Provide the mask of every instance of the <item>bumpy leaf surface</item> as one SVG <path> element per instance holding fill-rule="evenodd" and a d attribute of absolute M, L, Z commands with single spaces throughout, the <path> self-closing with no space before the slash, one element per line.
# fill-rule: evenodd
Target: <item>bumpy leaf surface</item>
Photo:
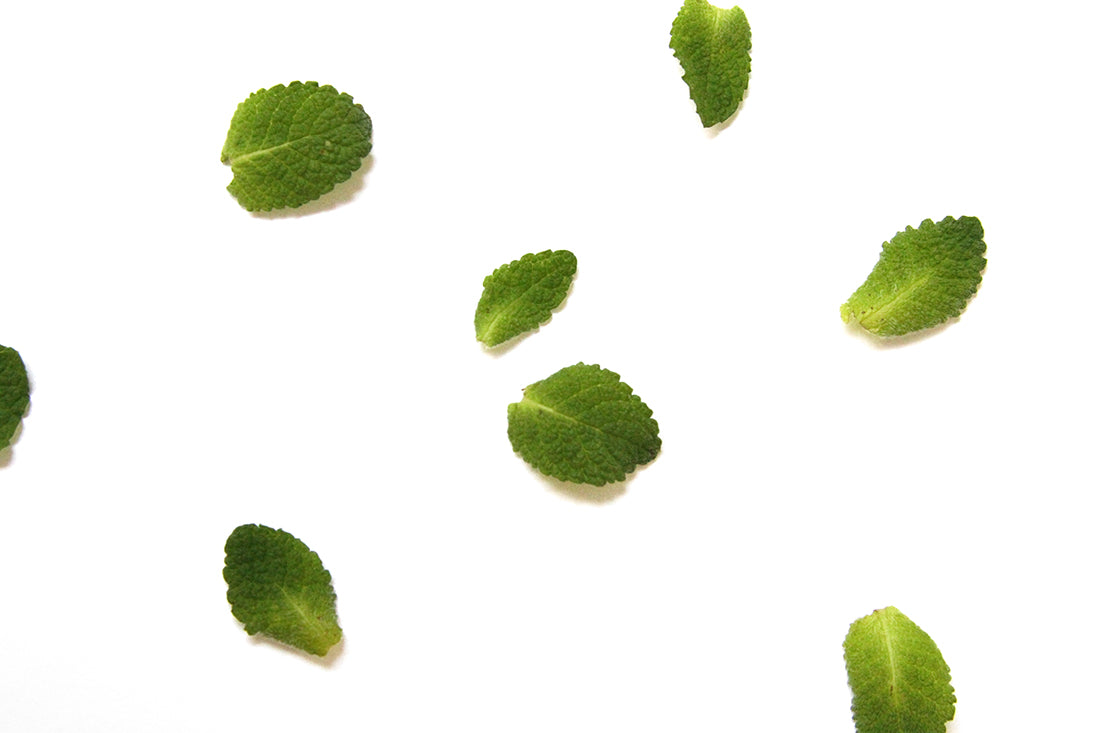
<path fill-rule="evenodd" d="M 539 471 L 565 481 L 599 486 L 623 479 L 637 467 L 654 459 L 661 448 L 657 422 L 652 417 L 652 412 L 615 373 L 595 365 L 575 364 L 526 387 L 522 401 L 508 406 L 508 435 L 514 450 Z"/>
<path fill-rule="evenodd" d="M 372 148 L 372 123 L 365 111 L 349 95 L 337 92 L 333 87 L 295 81 L 287 86 L 280 85 L 257 91 L 239 105 L 232 119 L 220 160 L 232 167 L 234 178 L 227 188 L 245 209 L 252 211 L 296 207 L 320 197 L 357 170 Z"/>
<path fill-rule="evenodd" d="M 564 250 L 554 251 L 548 250 L 537 254 L 526 254 L 521 259 L 501 266 L 483 280 L 484 289 L 475 313 L 475 330 L 477 339 L 490 347 L 500 344 L 528 331 L 537 330 L 540 325 L 550 320 L 553 309 L 559 306 L 566 296 L 577 268 L 577 260 L 571 252 Z"/>
<path fill-rule="evenodd" d="M 223 576 L 228 585 L 227 595 L 234 616 L 243 623 L 248 634 L 260 633 L 321 657 L 342 638 L 342 631 L 337 622 L 334 593 L 329 572 L 325 570 L 318 555 L 289 533 L 261 525 L 242 525 L 233 531 L 225 546 L 226 558 Z"/>
<path fill-rule="evenodd" d="M 9 347 L 0 346 L 0 450 L 8 446 L 24 415 L 29 404 L 29 382 L 24 363 L 16 350 Z"/>
<path fill-rule="evenodd" d="M 735 113 L 747 90 L 750 72 L 751 30 L 745 14 L 738 6 L 727 10 L 712 6 L 705 0 L 686 0 L 672 25 L 670 46 L 679 60 L 684 71 L 683 77 L 703 125 L 709 127 L 723 122 Z"/>
<path fill-rule="evenodd" d="M 866 280 L 841 307 L 841 318 L 847 323 L 853 319 L 869 331 L 880 336 L 896 336 L 932 327 L 960 315 L 981 282 L 986 263 L 983 227 L 977 218 L 965 216 L 957 220 L 950 216 L 935 224 L 928 218 L 916 229 L 909 227 L 884 244 L 879 260 Z"/>
<path fill-rule="evenodd" d="M 893 606 L 875 612 L 852 623 L 844 645 L 849 684 L 853 693 L 852 714 L 859 733 L 944 733 L 946 722 L 954 717 L 956 699 L 950 681 L 950 671 L 935 643 L 926 633 Z"/>

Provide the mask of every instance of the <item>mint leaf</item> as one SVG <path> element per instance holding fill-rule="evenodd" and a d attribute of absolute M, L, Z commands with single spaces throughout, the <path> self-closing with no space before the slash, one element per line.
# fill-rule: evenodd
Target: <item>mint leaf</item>
<path fill-rule="evenodd" d="M 18 352 L 10 347 L 0 346 L 0 449 L 6 448 L 10 443 L 29 405 L 29 382 L 25 366 Z"/>
<path fill-rule="evenodd" d="M 946 722 L 954 717 L 956 699 L 950 681 L 950 671 L 935 643 L 926 633 L 894 607 L 886 607 L 852 623 L 844 644 L 844 650 L 849 682 L 853 695 L 852 711 L 858 733 L 943 733 Z"/>
<path fill-rule="evenodd" d="M 986 264 L 984 234 L 980 221 L 974 217 L 964 216 L 957 220 L 949 216 L 937 224 L 926 218 L 916 230 L 909 226 L 884 245 L 879 260 L 866 280 L 841 307 L 841 317 L 846 323 L 854 319 L 870 332 L 882 336 L 897 336 L 937 325 L 960 315 L 969 300 L 976 292 Z"/>
<path fill-rule="evenodd" d="M 508 435 L 514 450 L 539 471 L 565 481 L 601 486 L 608 482 L 621 481 L 638 466 L 654 459 L 661 448 L 657 422 L 651 418 L 652 412 L 615 373 L 597 366 L 579 363 L 561 370 L 547 378 L 526 387 L 522 401 L 508 405 Z"/>
<path fill-rule="evenodd" d="M 567 294 L 577 267 L 577 260 L 571 252 L 564 250 L 554 251 L 549 250 L 536 254 L 526 254 L 520 259 L 499 267 L 482 281 L 484 289 L 475 313 L 475 330 L 477 339 L 491 348 L 528 331 L 535 330 L 551 319 L 553 309 L 560 305 Z"/>
<path fill-rule="evenodd" d="M 281 85 L 257 91 L 239 105 L 232 119 L 220 160 L 232 167 L 234 178 L 227 188 L 248 211 L 296 207 L 320 197 L 357 170 L 372 147 L 372 124 L 368 115 L 349 95 L 337 92 L 333 87 L 295 81 L 288 86 Z"/>
<path fill-rule="evenodd" d="M 342 632 L 336 618 L 334 593 L 329 572 L 325 570 L 317 554 L 289 533 L 261 525 L 241 525 L 231 533 L 225 545 L 226 558 L 223 576 L 228 585 L 227 597 L 235 617 L 244 624 L 248 635 L 260 633 L 312 654 L 322 656 L 342 638 Z"/>
<path fill-rule="evenodd" d="M 745 13 L 738 7 L 727 10 L 714 7 L 704 0 L 686 0 L 672 25 L 670 46 L 679 60 L 684 71 L 683 77 L 703 125 L 709 127 L 723 122 L 735 113 L 747 90 L 750 71 L 751 32 Z"/>

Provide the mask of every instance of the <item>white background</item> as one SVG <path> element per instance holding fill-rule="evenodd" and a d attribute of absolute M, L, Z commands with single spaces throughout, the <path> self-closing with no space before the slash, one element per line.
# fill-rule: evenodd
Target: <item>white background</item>
<path fill-rule="evenodd" d="M 340 3 L 29 3 L 5 11 L 3 38 L 2 343 L 19 349 L 32 375 L 32 405 L 14 447 L 0 454 L 0 731 L 198 731 L 853 731 L 841 644 L 853 619 L 894 604 L 932 635 L 952 669 L 959 704 L 950 731 L 1083 731 L 1096 723 L 1096 525 L 1098 188 L 1096 7 L 1081 2 L 743 2 L 754 33 L 750 92 L 737 118 L 717 133 L 702 130 L 667 39 L 679 2 L 360 2 Z M 299 79 L 331 84 L 355 96 L 375 121 L 375 149 L 361 172 L 321 202 L 281 215 L 249 215 L 225 190 L 232 173 L 218 158 L 235 105 L 256 89 Z M 543 479 L 510 450 L 505 411 L 526 385 L 578 360 L 614 369 L 656 413 L 665 447 L 658 458 L 623 484 L 590 491 Z M 838 307 L 874 267 L 882 243 L 907 225 L 965 214 L 982 219 L 989 251 L 984 284 L 961 319 L 932 333 L 884 346 L 840 321 Z M 246 635 L 225 602 L 223 543 L 235 525 L 256 522 L 287 529 L 316 550 L 333 576 L 345 639 L 323 662 Z M 475 342 L 472 321 L 483 277 L 500 264 L 550 247 L 573 250 L 580 264 L 570 299 L 543 330 L 493 354 Z"/>

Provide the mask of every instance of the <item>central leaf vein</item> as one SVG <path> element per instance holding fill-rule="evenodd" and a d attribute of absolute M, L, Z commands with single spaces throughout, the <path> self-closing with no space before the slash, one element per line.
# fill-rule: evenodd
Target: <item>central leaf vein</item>
<path fill-rule="evenodd" d="M 323 636 L 325 632 L 324 626 L 310 610 L 304 606 L 281 585 L 278 585 L 279 590 L 284 596 L 289 607 L 302 618 L 305 623 L 313 629 L 315 634 L 319 636 Z"/>
<path fill-rule="evenodd" d="M 872 327 L 881 324 L 893 310 L 905 303 L 913 293 L 923 287 L 932 277 L 932 272 L 928 271 L 917 277 L 909 284 L 896 293 L 886 302 L 878 308 L 867 314 L 860 322 Z"/>
<path fill-rule="evenodd" d="M 887 653 L 890 673 L 890 690 L 891 698 L 895 707 L 899 707 L 898 672 L 898 668 L 894 652 L 889 629 L 887 628 L 884 620 L 879 620 L 882 626 L 884 641 Z"/>
<path fill-rule="evenodd" d="M 232 165 L 245 162 L 253 158 L 276 151 L 283 148 L 289 147 L 301 142 L 316 138 L 323 138 L 331 136 L 343 127 L 354 127 L 356 122 L 344 122 L 329 129 L 301 136 L 273 146 L 261 148 L 247 153 L 243 153 L 229 158 L 228 162 Z"/>
<path fill-rule="evenodd" d="M 495 328 L 500 319 L 510 314 L 516 310 L 525 296 L 549 278 L 553 277 L 555 273 L 548 273 L 530 284 L 519 293 L 510 301 L 502 307 L 490 321 L 485 330 L 487 337 L 491 334 L 495 334 Z"/>

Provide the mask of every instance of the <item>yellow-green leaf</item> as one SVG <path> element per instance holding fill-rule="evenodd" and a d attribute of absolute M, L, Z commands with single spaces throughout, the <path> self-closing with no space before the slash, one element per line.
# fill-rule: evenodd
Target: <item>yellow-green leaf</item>
<path fill-rule="evenodd" d="M 741 103 L 748 87 L 750 71 L 751 30 L 744 11 L 736 6 L 728 10 L 715 7 L 705 0 L 686 0 L 672 25 L 670 46 L 684 71 L 683 77 L 703 125 L 709 127 L 721 123 L 733 115 Z"/>
<path fill-rule="evenodd" d="M 844 643 L 844 653 L 853 700 L 852 704 L 853 718 L 859 733 L 944 733 L 946 722 L 954 717 L 956 699 L 950 681 L 950 671 L 935 643 L 926 633 L 894 607 L 886 607 L 856 621 L 851 626 Z"/>

